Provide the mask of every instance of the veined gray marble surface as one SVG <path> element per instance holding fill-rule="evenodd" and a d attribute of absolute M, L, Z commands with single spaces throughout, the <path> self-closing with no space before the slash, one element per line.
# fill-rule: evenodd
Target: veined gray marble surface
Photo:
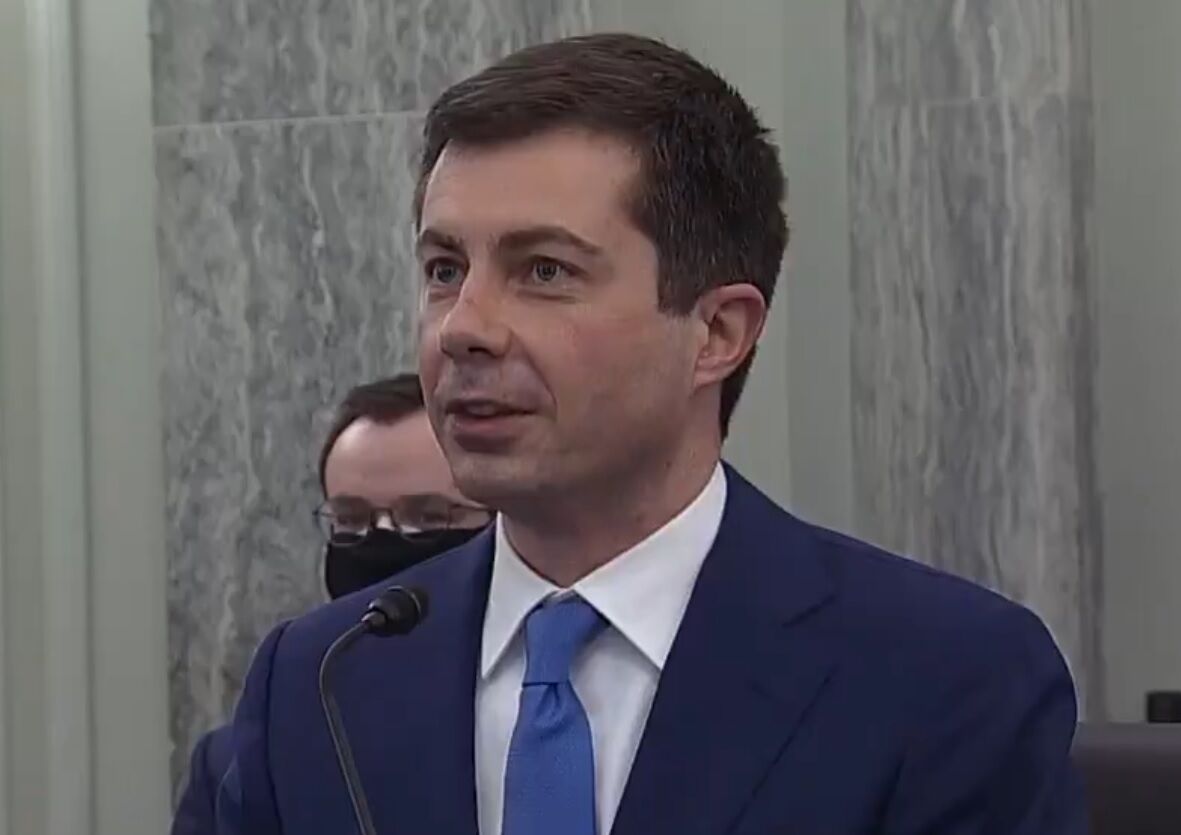
<path fill-rule="evenodd" d="M 151 2 L 159 252 L 164 329 L 163 372 L 167 482 L 171 719 L 174 779 L 179 783 L 196 736 L 227 718 L 256 645 L 280 620 L 321 602 L 321 547 L 310 513 L 320 498 L 315 467 L 328 416 L 344 393 L 355 384 L 414 367 L 417 270 L 411 247 L 411 205 L 422 112 L 445 86 L 521 45 L 591 29 L 590 0 L 155 0 Z"/>
<path fill-rule="evenodd" d="M 316 470 L 320 439 L 332 407 L 352 385 L 413 366 L 415 285 L 408 200 L 419 119 L 409 115 L 368 120 L 263 124 L 160 132 L 157 136 L 158 224 L 166 341 L 164 387 L 168 481 L 170 650 L 173 734 L 180 750 L 231 708 L 254 646 L 272 626 L 321 599 L 319 538 L 310 514 L 318 498 Z"/>
<path fill-rule="evenodd" d="M 888 104 L 964 102 L 1000 96 L 1025 98 L 1057 94 L 1090 98 L 1090 0 L 846 0 L 850 90 L 857 93 L 856 101 Z"/>
<path fill-rule="evenodd" d="M 504 54 L 528 44 L 584 32 L 590 27 L 592 0 L 266 0 L 152 0 L 151 11 L 156 125 L 165 125 L 424 110 L 443 89 Z"/>
<path fill-rule="evenodd" d="M 858 530 L 890 547 L 990 586 L 1032 607 L 1045 619 L 1070 662 L 1085 710 L 1092 718 L 1103 713 L 1100 613 L 1100 511 L 1096 472 L 1094 380 L 1096 366 L 1093 139 L 1086 4 L 1080 0 L 931 0 L 848 0 L 854 468 Z"/>

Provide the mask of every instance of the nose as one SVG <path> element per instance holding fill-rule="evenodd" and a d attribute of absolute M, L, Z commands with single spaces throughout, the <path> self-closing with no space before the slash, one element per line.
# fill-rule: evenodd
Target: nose
<path fill-rule="evenodd" d="M 454 303 L 441 320 L 438 335 L 440 348 L 445 355 L 456 361 L 477 356 L 500 357 L 507 353 L 511 340 L 511 332 L 505 320 L 504 301 L 494 282 L 471 271 L 466 277 Z"/>

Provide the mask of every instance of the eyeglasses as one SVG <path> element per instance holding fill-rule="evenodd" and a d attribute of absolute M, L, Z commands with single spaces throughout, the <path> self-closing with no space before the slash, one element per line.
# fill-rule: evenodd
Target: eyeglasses
<path fill-rule="evenodd" d="M 443 531 L 484 527 L 491 522 L 493 515 L 489 509 L 478 505 L 468 504 L 440 495 L 421 495 L 401 498 L 395 507 L 377 507 L 358 497 L 338 496 L 324 501 L 314 512 L 318 527 L 327 541 L 334 545 L 345 547 L 358 544 L 365 540 L 373 530 L 383 529 L 418 538 L 425 538 Z"/>

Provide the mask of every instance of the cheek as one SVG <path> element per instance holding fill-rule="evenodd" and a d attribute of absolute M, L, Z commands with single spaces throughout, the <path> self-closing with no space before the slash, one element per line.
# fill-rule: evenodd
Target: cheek
<path fill-rule="evenodd" d="M 416 331 L 418 342 L 421 349 L 426 347 L 428 343 L 437 342 L 438 314 L 429 308 L 420 307 L 417 314 Z"/>
<path fill-rule="evenodd" d="M 560 403 L 581 403 L 591 419 L 597 414 L 636 412 L 643 413 L 677 398 L 685 387 L 691 363 L 687 362 L 683 329 L 660 315 L 587 323 L 569 327 L 563 337 L 554 339 L 555 352 L 539 357 L 540 370 L 551 380 Z"/>
<path fill-rule="evenodd" d="M 427 314 L 420 313 L 417 327 L 418 359 L 419 374 L 423 381 L 424 392 L 429 394 L 429 389 L 436 379 L 442 355 L 438 339 L 437 322 Z"/>
<path fill-rule="evenodd" d="M 568 401 L 571 391 L 577 392 L 587 375 L 592 373 L 597 338 L 592 330 L 563 318 L 539 315 L 532 319 L 526 318 L 520 327 L 514 328 L 514 339 L 522 350 L 531 375 L 537 377 L 557 401 Z"/>

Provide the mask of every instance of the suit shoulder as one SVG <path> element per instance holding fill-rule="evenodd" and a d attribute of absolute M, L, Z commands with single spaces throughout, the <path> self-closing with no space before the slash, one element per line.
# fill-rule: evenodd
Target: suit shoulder
<path fill-rule="evenodd" d="M 741 477 L 734 469 L 726 469 L 733 500 L 729 513 L 729 525 L 757 533 L 744 539 L 773 560 L 761 568 L 767 579 L 796 583 L 800 577 L 824 576 L 835 588 L 839 611 L 848 623 L 857 624 L 871 633 L 920 633 L 928 644 L 940 635 L 968 635 L 994 628 L 997 623 L 1018 622 L 1028 629 L 1041 626 L 1039 620 L 1020 605 L 980 585 L 852 537 L 799 520 Z"/>
<path fill-rule="evenodd" d="M 747 481 L 731 467 L 726 468 L 733 499 L 729 524 L 754 533 L 743 541 L 773 559 L 760 568 L 765 581 L 792 583 L 821 576 L 835 590 L 835 605 L 828 608 L 833 628 L 872 657 L 895 659 L 907 656 L 929 662 L 933 653 L 968 663 L 997 652 L 1011 651 L 1015 640 L 1042 661 L 1060 662 L 1060 656 L 1043 622 L 1027 608 L 973 582 L 834 531 L 797 519 Z"/>
<path fill-rule="evenodd" d="M 968 663 L 1007 656 L 1015 662 L 1022 658 L 1059 663 L 1060 654 L 1041 618 L 1024 606 L 978 584 L 839 533 L 809 526 L 818 550 L 837 583 L 842 609 L 851 617 L 864 624 L 866 643 L 890 642 L 890 647 L 908 647 Z"/>
<path fill-rule="evenodd" d="M 1002 611 L 1018 605 L 1001 595 L 967 579 L 838 532 L 808 525 L 825 560 L 837 573 L 844 591 L 856 590 L 861 586 L 866 591 L 881 591 L 875 597 L 886 600 L 885 590 L 889 590 L 904 597 L 919 596 L 933 603 L 944 600 L 958 608 L 967 605 L 970 614 L 977 611 Z"/>

